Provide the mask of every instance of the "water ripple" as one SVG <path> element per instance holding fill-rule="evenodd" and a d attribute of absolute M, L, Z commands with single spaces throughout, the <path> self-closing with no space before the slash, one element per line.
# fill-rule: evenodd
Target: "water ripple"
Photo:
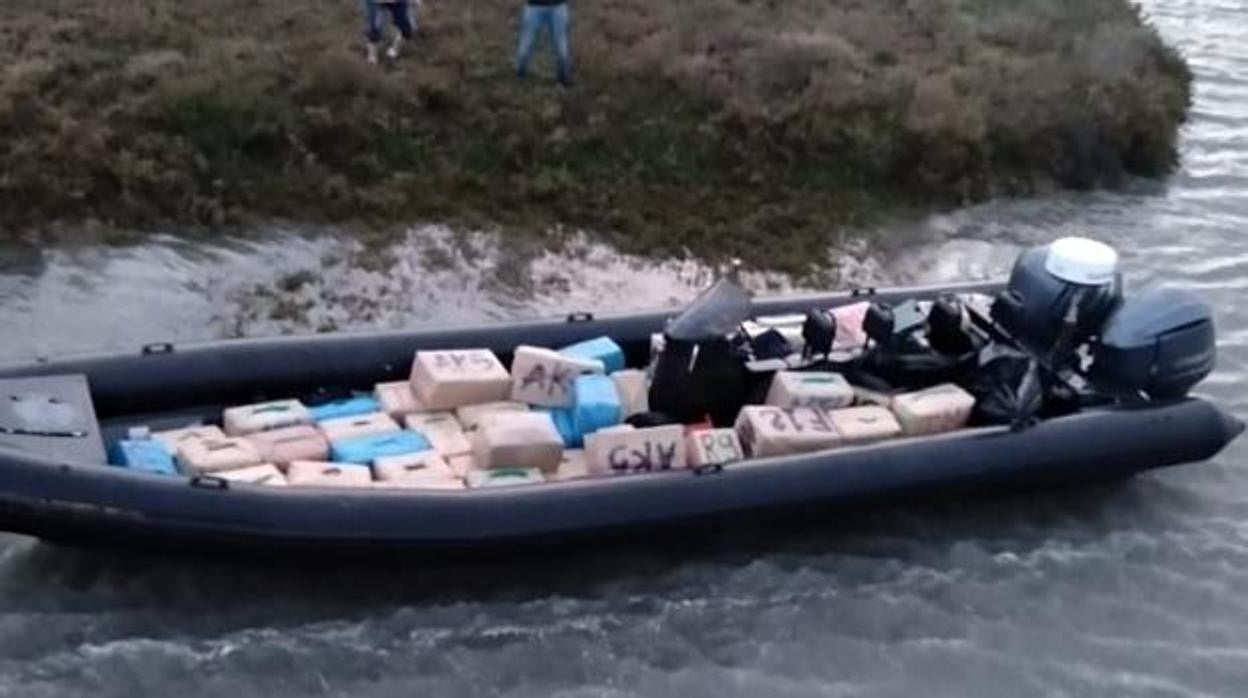
<path fill-rule="evenodd" d="M 678 560 L 646 552 L 538 565 L 530 570 L 321 571 L 317 574 L 163 561 L 135 563 L 50 549 L 8 536 L 0 544 L 0 695 L 26 698 L 135 695 L 580 696 L 1216 696 L 1244 694 L 1248 673 L 1248 447 L 1243 440 L 1209 463 L 1146 476 L 1119 487 L 988 502 L 933 504 L 871 512 L 834 530 L 797 532 L 775 540 L 740 530 L 745 547 Z M 582 242 L 559 254 L 501 250 L 493 239 L 430 228 L 415 230 L 388 273 L 369 271 L 367 253 L 333 231 L 312 235 L 275 231 L 269 244 L 227 240 L 207 247 L 165 238 L 138 249 L 61 251 L 0 248 L 0 315 L 10 338 L 0 352 L 9 357 L 92 346 L 131 347 L 144 342 L 340 327 L 395 327 L 418 322 L 474 321 L 585 308 L 628 308 L 681 302 L 703 285 L 713 271 L 695 263 L 652 264 Z M 1248 7 L 1240 0 L 1148 0 L 1143 7 L 1163 34 L 1182 48 L 1198 77 L 1192 120 L 1183 133 L 1183 170 L 1163 186 L 1134 182 L 1124 190 L 991 202 L 887 231 L 918 243 L 883 255 L 852 244 L 828 261 L 839 277 L 853 282 L 931 282 L 1002 275 L 1021 248 L 1073 232 L 1092 232 L 1122 249 L 1133 288 L 1156 282 L 1199 290 L 1214 305 L 1220 329 L 1219 370 L 1199 389 L 1248 419 Z M 759 275 L 749 280 L 756 289 L 786 290 L 787 280 Z"/>

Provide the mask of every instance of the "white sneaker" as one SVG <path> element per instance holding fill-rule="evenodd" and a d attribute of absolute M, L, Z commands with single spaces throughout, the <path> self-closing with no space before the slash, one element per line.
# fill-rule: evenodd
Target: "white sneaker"
<path fill-rule="evenodd" d="M 402 35 L 396 35 L 396 36 L 387 50 L 386 55 L 390 60 L 394 60 L 398 58 L 403 41 Z"/>
<path fill-rule="evenodd" d="M 368 43 L 366 50 L 366 59 L 369 64 L 374 65 L 378 64 L 378 50 L 376 44 Z"/>

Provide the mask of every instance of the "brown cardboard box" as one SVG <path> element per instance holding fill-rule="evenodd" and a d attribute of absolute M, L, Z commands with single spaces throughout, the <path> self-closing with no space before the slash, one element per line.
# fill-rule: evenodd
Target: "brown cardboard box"
<path fill-rule="evenodd" d="M 327 462 L 294 461 L 287 468 L 287 483 L 292 486 L 339 487 L 372 487 L 372 475 L 369 467 L 365 466 Z"/>
<path fill-rule="evenodd" d="M 255 446 L 263 461 L 282 466 L 296 460 L 308 460 L 319 461 L 328 459 L 330 446 L 326 437 L 315 427 L 308 425 L 300 425 L 276 430 L 257 433 L 244 437 Z"/>
<path fill-rule="evenodd" d="M 221 471 L 215 474 L 216 476 L 229 481 L 251 484 L 275 486 L 287 486 L 286 478 L 274 464 L 263 464 L 232 470 Z"/>
<path fill-rule="evenodd" d="M 481 421 L 494 414 L 524 412 L 530 411 L 529 406 L 523 403 L 512 401 L 496 401 L 492 402 L 463 406 L 456 410 L 456 416 L 465 432 L 475 431 L 479 426 Z"/>
<path fill-rule="evenodd" d="M 742 444 L 753 457 L 777 456 L 821 450 L 838 446 L 841 438 L 823 410 L 808 407 L 786 408 L 751 405 L 743 408 L 734 427 Z"/>
<path fill-rule="evenodd" d="M 263 459 L 253 444 L 245 438 L 237 437 L 229 437 L 222 439 L 184 441 L 178 455 L 178 460 L 187 472 L 199 474 L 212 473 L 262 464 Z"/>
<path fill-rule="evenodd" d="M 470 437 L 474 444 L 474 455 L 477 465 L 484 469 L 507 468 L 534 468 L 553 473 L 559 466 L 563 449 L 563 441 L 549 414 L 542 412 L 516 412 L 495 414 L 484 419 Z"/>
<path fill-rule="evenodd" d="M 780 371 L 775 374 L 766 399 L 766 404 L 784 408 L 811 407 L 823 410 L 837 409 L 851 405 L 854 399 L 854 389 L 842 375 L 831 372 L 806 372 Z"/>
<path fill-rule="evenodd" d="M 333 442 L 367 435 L 388 433 L 401 431 L 401 427 L 388 415 L 378 412 L 364 415 L 331 419 L 320 422 L 319 427 L 329 441 Z"/>
<path fill-rule="evenodd" d="M 374 397 L 381 406 L 381 410 L 397 421 L 408 415 L 426 410 L 425 406 L 416 395 L 409 380 L 395 382 L 379 383 L 375 386 Z"/>
<path fill-rule="evenodd" d="M 475 470 L 468 473 L 467 483 L 470 488 L 491 488 L 543 483 L 544 479 L 542 471 L 536 468 L 506 468 L 494 470 Z"/>
<path fill-rule="evenodd" d="M 590 476 L 587 457 L 585 451 L 578 449 L 568 449 L 563 452 L 561 461 L 553 479 L 558 481 L 562 481 L 585 478 Z"/>
<path fill-rule="evenodd" d="M 230 436 L 243 436 L 258 432 L 305 424 L 311 424 L 313 420 L 305 406 L 297 400 L 281 400 L 229 408 L 224 411 L 224 432 Z"/>
<path fill-rule="evenodd" d="M 688 463 L 683 425 L 668 425 L 642 429 L 616 430 L 601 431 L 588 435 L 585 440 L 588 469 L 591 474 L 597 476 L 613 474 L 660 471 L 686 468 Z"/>
<path fill-rule="evenodd" d="M 686 436 L 689 463 L 695 467 L 717 464 L 724 464 L 745 459 L 744 450 L 734 429 L 702 429 L 689 432 Z"/>
<path fill-rule="evenodd" d="M 511 390 L 511 376 L 492 351 L 484 349 L 466 349 L 446 351 L 422 351 L 416 353 L 411 374 L 411 382 L 418 398 L 431 410 L 445 410 L 473 404 L 505 400 L 509 397 Z"/>
<path fill-rule="evenodd" d="M 548 407 L 568 407 L 573 403 L 573 383 L 578 376 L 590 373 L 602 373 L 604 369 L 603 362 L 566 356 L 553 350 L 525 345 L 520 345 L 515 351 L 511 367 L 512 381 L 511 399 L 516 402 Z"/>
<path fill-rule="evenodd" d="M 445 459 L 435 451 L 430 450 L 419 453 L 396 456 L 378 457 L 372 465 L 375 479 L 382 481 L 401 480 L 407 478 L 437 476 L 455 478 L 455 474 Z"/>
<path fill-rule="evenodd" d="M 427 412 L 408 415 L 405 419 L 405 426 L 410 430 L 418 432 L 427 438 L 435 450 L 445 458 L 472 452 L 472 446 L 455 415 L 450 412 Z"/>
<path fill-rule="evenodd" d="M 205 426 L 196 426 L 153 433 L 150 437 L 164 444 L 169 453 L 177 455 L 183 443 L 194 440 L 213 439 L 223 439 L 227 436 L 222 429 L 216 426 L 209 425 Z"/>
<path fill-rule="evenodd" d="M 828 417 L 845 444 L 864 444 L 894 438 L 901 435 L 902 429 L 892 412 L 882 406 L 868 405 L 829 411 Z"/>
<path fill-rule="evenodd" d="M 895 396 L 892 401 L 892 408 L 905 434 L 910 436 L 935 434 L 957 430 L 965 427 L 975 403 L 975 398 L 957 386 L 950 383 L 919 391 Z"/>

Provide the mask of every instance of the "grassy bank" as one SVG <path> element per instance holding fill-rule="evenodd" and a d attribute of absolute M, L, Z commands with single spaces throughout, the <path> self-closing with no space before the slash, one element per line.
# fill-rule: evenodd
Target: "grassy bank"
<path fill-rule="evenodd" d="M 578 85 L 568 92 L 549 85 L 546 56 L 526 85 L 511 78 L 509 63 L 520 0 L 435 1 L 423 11 L 420 38 L 395 67 L 377 70 L 361 60 L 359 6 L 351 0 L 6 0 L 0 12 L 0 220 L 8 230 L 46 229 L 48 220 L 96 220 L 118 228 L 244 224 L 265 219 L 362 223 L 362 229 L 424 219 L 496 225 L 512 231 L 543 230 L 558 222 L 605 232 L 628 251 L 742 256 L 769 267 L 798 268 L 845 227 L 882 206 L 948 204 L 1052 187 L 1110 186 L 1129 174 L 1161 175 L 1175 165 L 1176 134 L 1190 101 L 1188 69 L 1125 0 L 604 0 L 572 4 Z"/>

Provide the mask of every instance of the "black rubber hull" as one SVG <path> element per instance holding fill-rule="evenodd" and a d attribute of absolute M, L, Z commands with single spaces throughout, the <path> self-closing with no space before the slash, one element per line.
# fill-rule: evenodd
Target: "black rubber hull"
<path fill-rule="evenodd" d="M 845 507 L 875 498 L 915 495 L 954 488 L 1037 487 L 1120 478 L 1151 469 L 1210 459 L 1243 430 L 1243 424 L 1206 400 L 1192 399 L 1144 408 L 1099 410 L 1050 421 L 1021 433 L 989 429 L 733 465 L 715 473 L 674 472 L 513 488 L 441 493 L 374 490 L 328 490 L 242 486 L 219 489 L 194 486 L 187 479 L 145 475 L 97 464 L 61 462 L 0 447 L 0 525 L 6 530 L 71 543 L 152 546 L 188 551 L 213 549 L 310 553 L 504 548 L 536 542 L 597 540 L 613 534 L 653 530 L 659 526 L 805 507 Z M 554 323 L 437 333 L 294 339 L 214 345 L 148 357 L 113 357 L 17 368 L 0 376 L 84 372 L 91 378 L 104 418 L 204 403 L 222 391 L 235 398 L 357 377 L 357 384 L 375 380 L 418 347 L 479 345 L 503 349 L 521 342 L 556 344 L 607 332 L 639 341 L 663 321 L 661 314 L 585 323 Z M 809 299 L 771 306 L 771 310 L 804 307 Z M 291 370 L 290 352 L 300 352 L 299 370 Z M 215 366 L 216 392 L 208 381 Z M 239 354 L 251 354 L 252 362 L 238 361 Z"/>

